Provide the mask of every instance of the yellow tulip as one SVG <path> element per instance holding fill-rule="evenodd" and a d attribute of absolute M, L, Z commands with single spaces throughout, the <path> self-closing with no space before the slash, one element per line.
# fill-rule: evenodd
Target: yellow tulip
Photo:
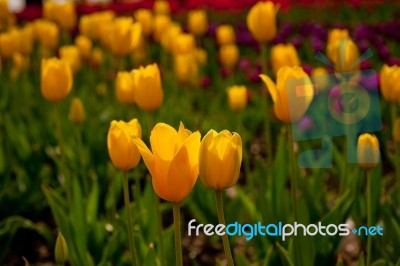
<path fill-rule="evenodd" d="M 57 3 L 56 3 L 53 1 L 47 1 L 43 3 L 43 9 L 42 14 L 43 12 L 43 18 L 44 18 L 48 20 L 54 21 L 55 20 L 57 16 L 56 13 Z"/>
<path fill-rule="evenodd" d="M 18 36 L 17 32 L 13 30 L 14 31 L 7 32 L 0 34 L 0 54 L 2 58 L 6 59 L 10 59 L 13 55 L 16 50 L 18 43 Z"/>
<path fill-rule="evenodd" d="M 392 131 L 392 135 L 394 140 L 396 144 L 399 144 L 400 142 L 400 118 L 396 118 L 396 119 L 393 126 Z"/>
<path fill-rule="evenodd" d="M 379 142 L 376 136 L 372 134 L 364 133 L 359 136 L 358 141 L 357 152 L 358 158 L 358 162 L 361 167 L 365 169 L 370 169 L 374 167 L 379 163 L 380 159 Z"/>
<path fill-rule="evenodd" d="M 93 49 L 91 55 L 91 62 L 93 66 L 97 67 L 101 65 L 103 61 L 103 53 L 101 49 L 96 47 L 96 48 Z"/>
<path fill-rule="evenodd" d="M 127 18 L 121 17 L 114 20 L 113 24 L 113 28 L 111 36 L 109 36 L 110 40 L 109 41 L 111 50 L 113 54 L 119 56 L 123 56 L 128 54 L 132 52 L 137 45 L 140 39 L 141 33 L 142 35 L 141 27 L 139 23 L 133 23 L 132 18 Z"/>
<path fill-rule="evenodd" d="M 165 34 L 172 22 L 170 17 L 166 15 L 157 15 L 154 17 L 153 26 L 153 36 L 156 41 L 161 41 L 163 35 Z"/>
<path fill-rule="evenodd" d="M 175 35 L 174 46 L 174 53 L 177 54 L 185 54 L 194 52 L 195 48 L 195 40 L 193 35 L 191 34 L 190 34 L 183 33 L 176 36 Z"/>
<path fill-rule="evenodd" d="M 56 241 L 55 246 L 55 250 L 54 254 L 56 263 L 60 265 L 64 265 L 67 262 L 68 258 L 68 247 L 66 242 L 61 232 L 59 232 Z"/>
<path fill-rule="evenodd" d="M 15 69 L 19 72 L 20 72 L 28 68 L 29 68 L 29 64 L 30 62 L 29 57 L 25 56 L 20 53 L 14 53 L 12 57 L 13 61 L 13 65 Z"/>
<path fill-rule="evenodd" d="M 339 41 L 344 40 L 350 39 L 350 37 L 347 29 L 331 29 L 328 34 L 327 47 L 327 51 L 328 57 L 332 59 L 335 56 L 331 56 L 330 53 L 330 47 L 336 46 Z"/>
<path fill-rule="evenodd" d="M 220 46 L 219 54 L 219 58 L 222 65 L 226 68 L 230 70 L 234 69 L 236 67 L 239 57 L 239 51 L 238 47 L 234 44 L 228 44 L 230 45 L 225 45 L 221 47 Z"/>
<path fill-rule="evenodd" d="M 164 34 L 162 34 L 161 40 L 161 44 L 166 51 L 173 52 L 174 50 L 174 45 L 178 36 L 180 36 L 182 32 L 182 28 L 181 28 L 180 24 L 176 23 L 171 23 L 166 30 Z"/>
<path fill-rule="evenodd" d="M 198 131 L 193 133 L 186 129 L 181 122 L 178 132 L 172 127 L 163 123 L 158 123 L 152 130 L 150 138 L 151 150 L 138 138 L 133 139 L 138 148 L 149 171 L 152 177 L 152 181 L 153 187 L 157 195 L 161 198 L 168 201 L 177 203 L 182 201 L 191 191 L 195 184 L 199 173 L 199 158 L 200 140 L 201 136 Z"/>
<path fill-rule="evenodd" d="M 328 56 L 330 56 L 330 60 L 334 63 L 337 72 L 348 72 L 355 71 L 359 70 L 359 63 L 356 62 L 359 58 L 359 51 L 357 45 L 350 39 L 342 39 L 333 44 L 328 44 L 328 52 L 329 50 Z"/>
<path fill-rule="evenodd" d="M 324 90 L 327 89 L 330 83 L 330 79 L 329 74 L 326 68 L 321 67 L 317 67 L 312 70 L 311 77 L 313 81 L 314 84 L 317 84 L 318 88 L 316 89 L 320 90 Z"/>
<path fill-rule="evenodd" d="M 141 24 L 143 32 L 146 36 L 150 35 L 152 31 L 153 16 L 150 10 L 142 8 L 136 11 L 134 15 L 135 19 Z"/>
<path fill-rule="evenodd" d="M 50 49 L 54 49 L 58 45 L 59 37 L 59 30 L 57 26 L 57 25 L 52 22 L 43 20 L 37 20 L 35 23 L 35 30 L 37 37 L 44 48 Z"/>
<path fill-rule="evenodd" d="M 174 66 L 175 74 L 179 82 L 184 83 L 195 82 L 197 81 L 198 71 L 198 65 L 196 61 L 196 58 L 194 54 L 178 54 L 174 56 Z"/>
<path fill-rule="evenodd" d="M 208 23 L 207 14 L 205 10 L 191 10 L 193 11 L 189 11 L 187 24 L 189 32 L 197 36 L 200 36 L 206 33 L 208 29 Z"/>
<path fill-rule="evenodd" d="M 69 120 L 75 124 L 78 125 L 83 123 L 85 119 L 85 110 L 82 102 L 79 97 L 74 97 L 71 102 L 70 108 L 69 111 Z"/>
<path fill-rule="evenodd" d="M 72 88 L 73 81 L 73 77 L 70 65 L 66 62 L 60 59 L 54 58 L 48 59 L 42 59 L 41 66 L 41 93 L 45 99 L 51 102 L 59 102 L 66 98 L 70 92 Z"/>
<path fill-rule="evenodd" d="M 246 108 L 247 104 L 247 88 L 244 86 L 232 86 L 227 89 L 228 101 L 230 108 L 235 111 L 240 111 Z"/>
<path fill-rule="evenodd" d="M 135 102 L 135 86 L 132 74 L 129 72 L 125 72 L 121 71 L 117 74 L 115 86 L 117 100 L 121 103 L 126 104 L 134 104 Z"/>
<path fill-rule="evenodd" d="M 101 28 L 105 25 L 110 25 L 114 19 L 115 15 L 116 14 L 111 11 L 105 11 L 101 12 L 93 13 L 89 15 L 85 15 L 80 18 L 79 25 L 79 29 L 81 34 L 86 36 L 92 39 L 99 39 L 101 34 Z"/>
<path fill-rule="evenodd" d="M 195 55 L 196 61 L 199 66 L 204 66 L 207 62 L 207 51 L 203 49 L 199 48 L 197 49 L 196 49 L 194 53 L 195 53 Z"/>
<path fill-rule="evenodd" d="M 19 30 L 19 40 L 20 38 L 19 45 L 19 49 L 20 53 L 27 56 L 30 55 L 33 49 L 34 39 L 34 28 L 33 24 L 27 24 L 23 29 Z"/>
<path fill-rule="evenodd" d="M 242 141 L 240 135 L 236 133 L 232 133 L 226 130 L 224 130 L 219 133 L 211 129 L 202 140 L 200 148 L 200 168 L 199 173 L 201 181 L 206 187 L 218 190 L 225 189 L 234 186 L 237 182 L 240 172 L 240 168 L 242 160 Z"/>
<path fill-rule="evenodd" d="M 161 81 L 160 72 L 157 64 L 152 64 L 145 67 L 141 67 L 132 71 L 132 73 L 135 85 L 135 101 L 139 107 L 145 111 L 149 112 L 153 111 L 157 109 L 161 106 L 163 99 L 163 91 Z"/>
<path fill-rule="evenodd" d="M 384 99 L 390 102 L 395 103 L 399 103 L 400 101 L 400 67 L 396 65 L 392 66 L 384 65 L 383 66 L 380 72 L 380 88 Z"/>
<path fill-rule="evenodd" d="M 142 137 L 142 133 L 141 126 L 137 119 L 133 119 L 129 122 L 119 121 L 112 121 L 108 132 L 107 139 L 108 152 L 113 165 L 117 169 L 125 172 L 135 168 L 138 164 L 140 160 L 140 153 L 137 147 L 133 141 L 135 137 L 140 139 Z"/>
<path fill-rule="evenodd" d="M 249 30 L 252 35 L 258 42 L 262 43 L 270 41 L 275 37 L 277 31 L 276 20 L 276 13 L 278 8 L 270 1 L 266 2 L 262 2 L 260 1 L 253 6 L 250 10 L 247 16 L 247 26 Z"/>
<path fill-rule="evenodd" d="M 0 21 L 2 20 L 6 20 L 8 17 L 10 13 L 8 4 L 8 0 L 0 0 Z"/>
<path fill-rule="evenodd" d="M 85 59 L 89 59 L 91 54 L 92 45 L 92 41 L 87 37 L 83 35 L 78 35 L 80 36 L 76 37 L 75 42 L 76 47 L 78 48 L 81 56 Z"/>
<path fill-rule="evenodd" d="M 156 0 L 154 3 L 153 10 L 156 15 L 169 15 L 170 13 L 170 6 L 168 1 L 164 0 Z"/>
<path fill-rule="evenodd" d="M 216 32 L 216 37 L 217 43 L 221 46 L 230 44 L 234 44 L 236 40 L 235 30 L 234 30 L 233 26 L 229 25 L 221 25 L 217 27 Z"/>
<path fill-rule="evenodd" d="M 293 45 L 291 44 L 279 44 L 274 46 L 273 46 L 271 50 L 271 63 L 273 71 L 276 74 L 279 69 L 280 68 L 284 66 L 289 66 L 291 67 L 300 65 L 300 60 L 298 56 L 297 51 Z"/>
<path fill-rule="evenodd" d="M 267 76 L 263 74 L 260 76 L 267 88 L 271 96 L 274 103 L 274 112 L 277 118 L 282 121 L 288 123 L 295 122 L 301 119 L 304 115 L 312 101 L 314 93 L 314 89 L 310 79 L 301 67 L 290 67 L 284 66 L 278 70 L 277 77 L 277 82 L 276 84 Z M 288 80 L 295 80 L 302 79 L 302 86 L 298 88 L 290 88 L 295 91 L 288 92 L 287 83 Z M 297 111 L 290 113 L 289 104 L 289 96 L 291 98 L 290 104 L 294 104 L 291 109 Z"/>
<path fill-rule="evenodd" d="M 59 52 L 60 58 L 66 62 L 68 62 L 70 65 L 73 72 L 75 72 L 79 69 L 81 65 L 81 61 L 80 54 L 78 47 L 73 45 L 66 45 L 68 46 L 64 46 L 60 47 Z"/>

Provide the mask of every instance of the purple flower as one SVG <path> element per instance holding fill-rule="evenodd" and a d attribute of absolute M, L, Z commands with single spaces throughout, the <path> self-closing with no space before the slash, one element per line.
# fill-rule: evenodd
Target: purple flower
<path fill-rule="evenodd" d="M 202 88 L 208 88 L 211 84 L 211 79 L 207 76 L 203 76 L 201 79 L 201 80 L 200 84 Z"/>
<path fill-rule="evenodd" d="M 261 73 L 262 72 L 257 69 L 254 69 L 250 71 L 247 77 L 248 81 L 256 83 L 260 82 L 260 78 L 259 76 Z"/>
<path fill-rule="evenodd" d="M 244 57 L 240 59 L 238 66 L 239 66 L 239 70 L 242 71 L 247 71 L 249 68 L 251 64 L 250 60 L 246 57 Z"/>
<path fill-rule="evenodd" d="M 313 120 L 312 118 L 308 116 L 304 116 L 298 123 L 298 126 L 304 131 L 308 130 L 309 129 L 313 126 Z"/>

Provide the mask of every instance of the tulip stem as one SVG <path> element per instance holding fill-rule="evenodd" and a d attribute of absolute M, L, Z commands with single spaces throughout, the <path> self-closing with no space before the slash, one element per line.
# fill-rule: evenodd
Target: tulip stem
<path fill-rule="evenodd" d="M 291 125 L 289 124 L 287 125 L 288 131 L 288 136 L 289 154 L 289 158 L 291 169 L 290 180 L 291 178 L 291 196 L 292 200 L 293 216 L 294 222 L 299 222 L 298 207 L 297 191 L 298 185 L 297 175 L 295 163 L 294 144 L 292 133 Z M 294 240 L 294 248 L 295 258 L 296 260 L 295 265 L 302 265 L 301 250 L 299 243 L 295 237 Z"/>
<path fill-rule="evenodd" d="M 394 141 L 395 155 L 394 159 L 395 175 L 397 180 L 400 180 L 400 174 L 399 159 L 400 161 L 399 154 L 400 154 L 399 150 L 399 146 L 397 142 L 395 141 Z M 394 127 L 395 121 L 397 117 L 397 107 L 396 103 L 392 103 L 391 106 L 391 112 L 392 128 Z M 394 139 L 394 135 L 393 138 Z"/>
<path fill-rule="evenodd" d="M 124 198 L 126 217 L 128 236 L 129 246 L 131 255 L 132 263 L 132 265 L 140 265 L 138 258 L 136 255 L 136 250 L 135 243 L 133 237 L 133 231 L 131 218 L 130 213 L 130 200 L 129 191 L 128 172 L 124 172 L 123 182 Z"/>
<path fill-rule="evenodd" d="M 164 261 L 164 249 L 163 242 L 164 244 L 163 238 L 163 234 L 162 236 L 163 231 L 162 216 L 160 205 L 160 200 L 154 191 L 154 202 L 157 214 L 157 231 L 159 240 L 160 250 L 160 261 Z"/>
<path fill-rule="evenodd" d="M 173 216 L 174 220 L 175 240 L 175 246 L 176 262 L 176 266 L 181 266 L 183 265 L 182 252 L 181 232 L 180 223 L 180 203 L 172 203 L 173 205 Z"/>
<path fill-rule="evenodd" d="M 265 98 L 263 93 L 262 92 L 261 99 L 265 116 L 265 133 L 266 141 L 265 139 L 266 151 L 266 161 L 268 165 L 271 163 L 272 159 L 272 152 L 273 154 L 272 148 L 271 127 L 271 120 L 269 104 L 267 95 L 265 93 Z M 267 44 L 265 43 L 260 43 L 261 49 L 261 58 L 262 70 L 263 74 L 267 74 Z"/>
<path fill-rule="evenodd" d="M 369 229 L 372 225 L 372 213 L 371 194 L 371 170 L 367 169 L 369 170 L 366 170 L 366 176 L 367 182 L 366 187 L 367 207 L 367 226 Z M 368 233 L 367 240 L 367 252 L 366 266 L 369 266 L 371 261 L 372 245 L 371 239 L 371 235 L 369 234 Z"/>
<path fill-rule="evenodd" d="M 55 120 L 58 143 L 60 150 L 60 170 L 62 175 L 65 180 L 65 185 L 67 200 L 67 202 L 71 204 L 72 200 L 71 182 L 70 178 L 71 178 L 67 173 L 65 159 L 64 140 L 62 132 L 62 128 L 60 110 L 60 104 L 58 103 L 54 105 Z"/>
<path fill-rule="evenodd" d="M 219 224 L 221 224 L 225 225 L 225 221 L 223 209 L 222 196 L 222 191 L 218 189 L 216 192 L 217 211 Z M 233 266 L 234 264 L 231 251 L 229 240 L 227 234 L 223 234 L 225 235 L 222 235 L 223 246 L 224 248 L 224 252 L 226 256 L 228 266 Z"/>

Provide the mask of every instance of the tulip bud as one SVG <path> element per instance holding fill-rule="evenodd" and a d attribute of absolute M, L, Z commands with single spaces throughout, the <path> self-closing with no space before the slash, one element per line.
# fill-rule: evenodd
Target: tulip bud
<path fill-rule="evenodd" d="M 276 84 L 267 76 L 263 74 L 259 75 L 265 84 L 271 96 L 274 103 L 274 112 L 277 118 L 282 121 L 287 123 L 296 122 L 300 120 L 303 117 L 312 101 L 314 93 L 314 89 L 311 81 L 308 76 L 301 67 L 292 67 L 284 66 L 279 69 L 277 73 L 277 80 Z M 289 94 L 287 86 L 287 81 L 291 79 L 303 79 L 302 83 L 304 84 L 301 93 L 304 96 L 296 98 L 296 101 L 290 102 L 289 99 Z M 291 110 L 297 110 L 291 113 L 289 108 L 289 104 L 295 104 L 291 108 Z M 291 94 L 293 98 L 293 93 Z"/>
<path fill-rule="evenodd" d="M 75 44 L 78 49 L 81 56 L 86 59 L 89 59 L 91 54 L 92 44 L 91 40 L 87 37 L 83 35 L 79 35 L 75 40 Z"/>
<path fill-rule="evenodd" d="M 162 37 L 167 31 L 172 22 L 170 17 L 165 15 L 157 15 L 154 17 L 153 32 L 153 36 L 156 41 L 161 41 Z"/>
<path fill-rule="evenodd" d="M 41 68 L 41 93 L 45 99 L 51 102 L 59 102 L 66 98 L 72 89 L 73 79 L 72 73 L 70 65 L 66 62 L 60 59 L 54 58 L 48 59 L 42 59 Z"/>
<path fill-rule="evenodd" d="M 393 138 L 396 144 L 399 144 L 400 142 L 400 118 L 396 118 L 396 119 L 393 126 L 392 131 Z"/>
<path fill-rule="evenodd" d="M 68 62 L 71 67 L 71 69 L 74 73 L 75 72 L 79 69 L 81 65 L 81 61 L 80 54 L 79 50 L 77 46 L 69 45 L 61 47 L 60 48 L 59 50 L 60 58 L 66 62 Z"/>
<path fill-rule="evenodd" d="M 176 36 L 174 42 L 174 53 L 177 54 L 185 54 L 194 52 L 195 48 L 195 40 L 193 35 L 183 33 Z"/>
<path fill-rule="evenodd" d="M 56 240 L 55 249 L 55 260 L 58 265 L 63 265 L 67 262 L 68 258 L 68 249 L 67 244 L 61 232 L 59 232 L 59 233 Z"/>
<path fill-rule="evenodd" d="M 99 48 L 94 48 L 91 54 L 91 62 L 93 66 L 97 67 L 101 65 L 103 61 L 103 53 L 101 49 Z"/>
<path fill-rule="evenodd" d="M 396 65 L 390 66 L 390 67 L 387 65 L 383 65 L 383 66 L 380 72 L 380 88 L 384 99 L 390 102 L 395 103 L 399 103 L 400 101 L 400 67 Z"/>
<path fill-rule="evenodd" d="M 179 82 L 184 83 L 188 83 L 192 81 L 197 81 L 198 71 L 198 65 L 196 61 L 196 58 L 194 54 L 177 54 L 174 58 L 174 66 L 175 74 Z"/>
<path fill-rule="evenodd" d="M 216 30 L 216 38 L 218 45 L 223 46 L 223 45 L 234 44 L 236 40 L 235 32 L 233 27 L 230 25 L 220 25 Z"/>
<path fill-rule="evenodd" d="M 147 36 L 151 34 L 152 30 L 153 17 L 151 11 L 147 9 L 142 8 L 137 10 L 134 15 L 135 19 L 140 23 L 142 27 L 143 33 Z"/>
<path fill-rule="evenodd" d="M 219 133 L 213 130 L 210 130 L 203 139 L 200 146 L 200 166 L 199 175 L 202 182 L 206 187 L 212 188 L 218 190 L 225 189 L 234 186 L 239 178 L 241 162 L 242 162 L 242 141 L 240 135 L 224 130 Z"/>
<path fill-rule="evenodd" d="M 221 62 L 222 65 L 226 68 L 230 70 L 234 69 L 237 64 L 239 57 L 239 51 L 238 47 L 234 44 L 228 44 L 230 45 L 225 45 L 221 47 L 220 46 L 219 54 L 219 58 Z"/>
<path fill-rule="evenodd" d="M 153 111 L 157 109 L 161 106 L 163 99 L 163 91 L 161 81 L 160 72 L 157 64 L 152 64 L 145 67 L 141 67 L 132 71 L 133 79 L 135 82 L 135 100 L 139 107 L 145 111 L 149 112 Z"/>
<path fill-rule="evenodd" d="M 270 41 L 275 37 L 277 31 L 276 22 L 276 13 L 278 8 L 270 1 L 266 2 L 262 2 L 260 1 L 255 4 L 250 10 L 247 16 L 247 25 L 251 34 L 258 42 L 262 43 Z"/>
<path fill-rule="evenodd" d="M 141 126 L 137 119 L 133 119 L 127 123 L 123 121 L 112 121 L 108 132 L 107 139 L 108 152 L 114 167 L 122 171 L 128 171 L 136 167 L 140 160 L 140 154 L 138 149 L 133 141 L 132 141 L 134 137 L 141 138 L 142 134 Z"/>
<path fill-rule="evenodd" d="M 188 23 L 187 21 L 189 32 L 197 36 L 200 36 L 206 33 L 208 29 L 208 25 L 207 14 L 205 10 L 193 10 L 188 13 Z"/>
<path fill-rule="evenodd" d="M 369 169 L 373 168 L 377 165 L 380 160 L 379 142 L 376 136 L 372 134 L 364 133 L 359 136 L 358 141 L 357 152 L 358 158 L 358 162 L 361 167 L 365 169 Z"/>
<path fill-rule="evenodd" d="M 170 52 L 174 52 L 175 46 L 176 41 L 177 43 L 177 37 L 181 35 L 182 31 L 182 30 L 181 26 L 177 23 L 171 23 L 168 27 L 163 35 L 162 34 L 161 40 L 161 44 L 165 50 L 169 51 Z"/>
<path fill-rule="evenodd" d="M 37 20 L 35 23 L 35 30 L 37 37 L 39 40 L 42 46 L 47 49 L 54 49 L 58 45 L 59 39 L 59 29 L 55 23 L 49 21 L 41 20 Z"/>
<path fill-rule="evenodd" d="M 136 144 L 151 175 L 153 187 L 157 195 L 161 198 L 168 201 L 177 203 L 182 201 L 190 193 L 196 182 L 199 172 L 199 162 L 200 134 L 198 131 L 193 133 L 186 129 L 181 122 L 178 132 L 169 125 L 162 123 L 158 123 L 153 129 L 150 136 L 151 152 L 144 142 L 137 138 L 132 139 Z"/>
<path fill-rule="evenodd" d="M 227 89 L 228 98 L 228 102 L 230 107 L 233 111 L 240 111 L 246 108 L 247 104 L 247 88 L 244 86 L 232 86 Z"/>
<path fill-rule="evenodd" d="M 126 104 L 134 104 L 135 102 L 135 85 L 132 74 L 129 72 L 123 72 L 121 71 L 117 74 L 115 86 L 117 100 L 121 103 Z"/>
<path fill-rule="evenodd" d="M 78 97 L 74 97 L 71 102 L 70 108 L 69 111 L 69 120 L 75 124 L 78 125 L 83 123 L 85 119 L 85 110 L 82 102 Z"/>
<path fill-rule="evenodd" d="M 280 68 L 284 66 L 289 66 L 291 67 L 300 65 L 300 60 L 298 56 L 297 52 L 295 48 L 292 44 L 279 44 L 274 46 L 273 46 L 271 50 L 271 63 L 273 71 L 276 74 L 279 69 Z"/>
<path fill-rule="evenodd" d="M 322 90 L 320 91 L 327 89 L 330 83 L 330 79 L 328 71 L 325 68 L 321 67 L 317 67 L 312 70 L 311 77 L 313 81 L 313 83 L 317 85 L 318 86 L 318 90 Z"/>
<path fill-rule="evenodd" d="M 170 6 L 168 1 L 164 0 L 156 0 L 154 3 L 153 10 L 156 15 L 169 15 L 170 13 Z"/>
<path fill-rule="evenodd" d="M 10 59 L 13 55 L 16 49 L 17 45 L 17 35 L 16 31 L 9 31 L 11 32 L 7 32 L 0 34 L 0 54 L 2 58 L 6 59 Z"/>
<path fill-rule="evenodd" d="M 195 55 L 196 61 L 199 66 L 204 66 L 207 62 L 207 51 L 203 49 L 200 48 L 195 50 Z"/>

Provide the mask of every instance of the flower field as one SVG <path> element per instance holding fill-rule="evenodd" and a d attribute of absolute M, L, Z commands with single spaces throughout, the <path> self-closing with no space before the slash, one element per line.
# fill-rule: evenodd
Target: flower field
<path fill-rule="evenodd" d="M 388 1 L 298 1 L 186 1 L 137 1 L 97 5 L 47 1 L 41 6 L 29 6 L 18 14 L 10 13 L 7 0 L 0 1 L 0 265 L 149 265 L 225 265 L 252 266 L 283 265 L 298 266 L 325 265 L 400 266 L 400 20 L 400 4 Z"/>

